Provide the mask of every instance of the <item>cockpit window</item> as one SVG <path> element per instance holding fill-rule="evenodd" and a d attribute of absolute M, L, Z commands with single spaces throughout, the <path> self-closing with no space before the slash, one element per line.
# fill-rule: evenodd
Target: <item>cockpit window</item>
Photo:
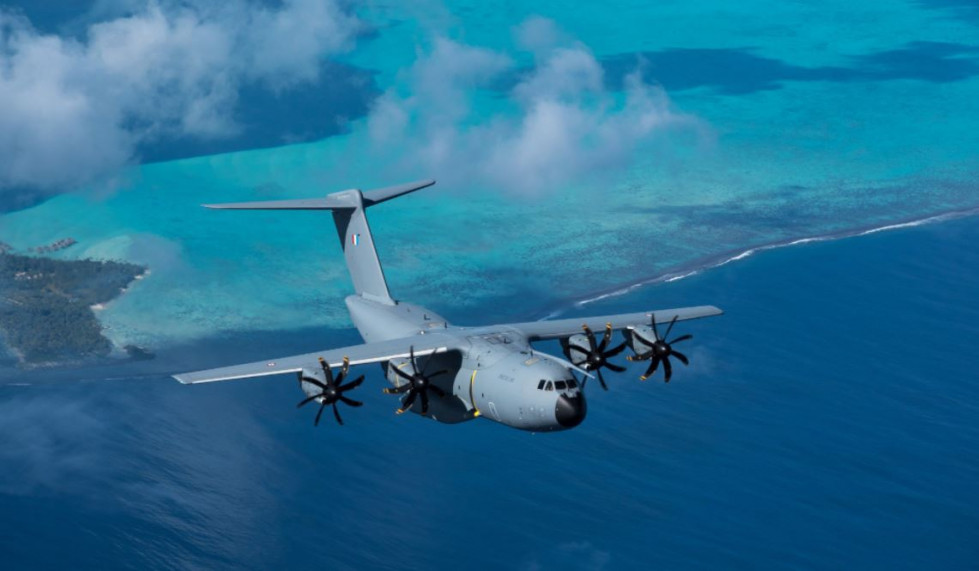
<path fill-rule="evenodd" d="M 569 388 L 577 388 L 578 384 L 576 380 L 574 378 L 567 380 L 568 389 Z"/>
<path fill-rule="evenodd" d="M 543 390 L 545 386 L 546 381 L 544 380 L 540 380 L 538 387 L 537 386 L 538 390 Z"/>
<path fill-rule="evenodd" d="M 560 391 L 562 390 L 566 390 L 567 386 L 565 381 L 555 381 L 555 388 Z"/>
<path fill-rule="evenodd" d="M 553 385 L 551 381 L 547 381 L 546 386 L 546 390 L 548 391 L 552 391 L 553 389 Z"/>

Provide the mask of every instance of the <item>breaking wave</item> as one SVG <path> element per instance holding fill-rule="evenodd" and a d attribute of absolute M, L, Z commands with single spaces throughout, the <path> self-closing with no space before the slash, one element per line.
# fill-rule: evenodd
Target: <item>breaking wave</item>
<path fill-rule="evenodd" d="M 904 229 L 962 218 L 979 214 L 979 207 L 952 211 L 931 216 L 862 229 L 847 230 L 826 234 L 800 238 L 788 239 L 714 256 L 694 262 L 679 269 L 640 279 L 634 282 L 596 293 L 575 301 L 544 316 L 541 320 L 552 319 L 561 315 L 571 309 L 575 309 L 606 299 L 625 295 L 643 287 L 660 283 L 669 283 L 693 276 L 707 270 L 723 266 L 733 262 L 743 260 L 760 252 L 793 246 L 863 236 L 886 231 Z"/>

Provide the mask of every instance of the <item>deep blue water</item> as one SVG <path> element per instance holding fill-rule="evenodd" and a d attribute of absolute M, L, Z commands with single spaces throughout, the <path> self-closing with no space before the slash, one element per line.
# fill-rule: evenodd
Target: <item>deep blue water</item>
<path fill-rule="evenodd" d="M 589 417 L 581 427 L 565 433 L 533 435 L 484 421 L 452 426 L 392 414 L 396 404 L 379 391 L 384 382 L 374 368 L 358 395 L 367 406 L 345 411 L 346 426 L 312 426 L 312 411 L 293 409 L 300 396 L 291 378 L 184 387 L 151 371 L 168 365 L 214 364 L 349 342 L 352 331 L 282 333 L 208 343 L 204 356 L 167 352 L 145 369 L 117 368 L 135 379 L 0 387 L 0 555 L 4 568 L 97 568 L 562 569 L 640 568 L 975 569 L 979 566 L 979 327 L 979 217 L 771 251 L 677 282 L 644 289 L 582 308 L 583 314 L 712 303 L 728 311 L 724 317 L 684 325 L 696 337 L 686 349 L 694 362 L 669 384 L 637 381 L 638 367 L 614 378 L 609 393 L 589 389 Z M 106 369 L 84 375 L 114 376 Z"/>

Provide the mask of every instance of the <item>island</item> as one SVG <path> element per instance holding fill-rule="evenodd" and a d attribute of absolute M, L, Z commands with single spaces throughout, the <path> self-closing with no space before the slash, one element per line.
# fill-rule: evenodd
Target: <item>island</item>
<path fill-rule="evenodd" d="M 124 292 L 131 282 L 146 273 L 146 268 L 132 263 L 95 260 L 61 260 L 13 253 L 9 247 L 0 249 L 0 340 L 19 366 L 30 367 L 60 364 L 110 356 L 112 344 L 104 335 L 93 308 L 108 302 Z M 147 358 L 145 349 L 137 348 L 137 358 Z M 131 356 L 135 348 L 124 348 Z"/>

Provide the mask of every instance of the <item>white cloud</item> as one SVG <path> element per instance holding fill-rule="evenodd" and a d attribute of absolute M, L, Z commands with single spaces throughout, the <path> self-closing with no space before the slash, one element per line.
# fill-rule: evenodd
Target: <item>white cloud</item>
<path fill-rule="evenodd" d="M 546 193 L 567 182 L 627 163 L 644 143 L 668 129 L 687 126 L 697 131 L 704 125 L 695 118 L 675 111 L 663 89 L 644 83 L 638 72 L 627 79 L 624 92 L 606 90 L 602 65 L 586 47 L 564 38 L 551 21 L 534 17 L 516 29 L 517 43 L 533 52 L 535 64 L 531 70 L 520 70 L 508 55 L 439 38 L 401 77 L 401 83 L 376 100 L 368 120 L 369 133 L 376 148 L 415 170 L 420 163 L 433 177 L 499 187 L 516 192 Z M 504 99 L 491 88 L 508 79 L 517 80 Z"/>
<path fill-rule="evenodd" d="M 22 15 L 0 10 L 0 157 L 0 188 L 23 186 L 63 191 L 111 174 L 132 159 L 139 142 L 186 136 L 205 138 L 227 137 L 238 132 L 233 113 L 240 87 L 254 81 L 274 90 L 317 79 L 321 58 L 348 48 L 360 26 L 356 19 L 342 10 L 336 0 L 286 0 L 275 10 L 247 0 L 239 0 L 216 5 L 171 2 L 125 3 L 128 15 L 89 25 L 82 40 L 38 33 Z"/>
<path fill-rule="evenodd" d="M 553 20 L 538 16 L 530 16 L 514 29 L 514 36 L 519 46 L 537 54 L 545 53 L 557 45 L 568 42 L 566 35 L 562 33 Z"/>

